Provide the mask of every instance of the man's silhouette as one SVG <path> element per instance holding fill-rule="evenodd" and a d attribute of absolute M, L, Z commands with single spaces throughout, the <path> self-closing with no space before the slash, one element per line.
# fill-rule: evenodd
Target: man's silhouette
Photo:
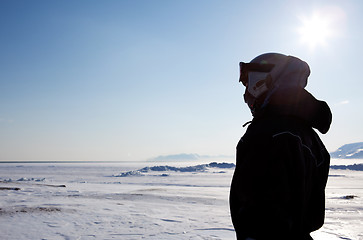
<path fill-rule="evenodd" d="M 325 198 L 325 188 L 328 176 L 330 157 L 324 145 L 313 128 L 324 134 L 329 130 L 332 118 L 331 112 L 327 104 L 314 98 L 305 88 L 310 71 L 307 63 L 295 57 L 276 53 L 267 53 L 257 57 L 249 63 L 240 63 L 240 80 L 246 88 L 244 98 L 252 113 L 253 118 L 246 132 L 237 145 L 236 167 L 231 186 L 230 195 L 230 206 L 231 216 L 238 240 L 250 239 L 263 240 L 280 239 L 299 240 L 312 239 L 310 233 L 320 228 L 324 222 Z"/>

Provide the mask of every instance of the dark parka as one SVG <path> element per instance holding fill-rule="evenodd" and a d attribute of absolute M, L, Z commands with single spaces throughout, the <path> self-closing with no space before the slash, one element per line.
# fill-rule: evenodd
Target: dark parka
<path fill-rule="evenodd" d="M 326 133 L 330 127 L 332 116 L 328 105 L 324 102 L 316 99 L 304 89 L 284 89 L 283 91 L 277 92 L 272 96 L 269 105 L 260 112 L 257 112 L 246 132 L 237 145 L 236 167 L 231 186 L 230 195 L 230 208 L 232 220 L 237 234 L 237 239 L 253 238 L 258 240 L 269 239 L 309 239 L 309 233 L 320 228 L 324 221 L 325 199 L 325 188 L 328 176 L 330 157 L 324 145 L 313 128 L 317 129 L 322 133 Z"/>

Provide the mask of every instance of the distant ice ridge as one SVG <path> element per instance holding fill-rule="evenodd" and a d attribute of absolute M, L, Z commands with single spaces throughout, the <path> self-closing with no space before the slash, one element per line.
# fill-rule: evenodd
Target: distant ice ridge
<path fill-rule="evenodd" d="M 30 181 L 41 182 L 45 180 L 45 178 L 26 178 L 22 177 L 22 178 L 16 180 L 10 179 L 12 178 L 1 180 L 1 179 L 0 177 L 0 181 L 6 182 L 21 181 Z"/>
<path fill-rule="evenodd" d="M 334 165 L 330 166 L 331 169 L 346 170 L 363 171 L 363 164 L 354 164 L 352 165 Z"/>
<path fill-rule="evenodd" d="M 146 174 L 144 173 L 153 172 L 203 172 L 210 168 L 217 168 L 222 169 L 235 168 L 235 164 L 233 163 L 223 163 L 211 162 L 213 163 L 197 165 L 193 166 L 181 167 L 167 166 L 169 165 L 160 166 L 146 167 L 136 170 L 129 171 L 120 173 L 121 174 L 112 175 L 112 177 L 120 177 L 139 176 L 143 176 Z M 363 171 L 363 164 L 354 164 L 352 165 L 331 165 L 330 168 L 333 169 L 348 170 Z M 159 176 L 168 176 L 168 174 L 162 174 Z"/>
<path fill-rule="evenodd" d="M 165 172 L 169 171 L 180 172 L 201 172 L 205 171 L 209 168 L 218 168 L 222 169 L 233 168 L 235 167 L 235 164 L 231 163 L 221 163 L 213 162 L 211 163 L 192 166 L 182 167 L 176 167 L 165 165 L 166 166 L 161 166 L 145 167 L 138 170 L 136 170 L 125 172 L 115 175 L 112 176 L 115 177 L 120 177 L 137 176 L 141 176 L 145 175 L 142 173 L 153 172 L 151 171 Z M 167 174 L 163 174 L 160 176 L 167 176 Z"/>

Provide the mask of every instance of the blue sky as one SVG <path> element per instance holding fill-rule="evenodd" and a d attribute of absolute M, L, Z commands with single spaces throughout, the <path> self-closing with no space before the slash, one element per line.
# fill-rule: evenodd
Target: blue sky
<path fill-rule="evenodd" d="M 329 133 L 321 136 L 329 151 L 333 151 L 344 144 L 363 140 L 363 132 L 361 62 L 363 37 L 361 28 L 363 5 L 362 1 L 269 1 L 195 0 L 171 1 L 166 0 L 74 1 L 39 1 L 1 0 L 0 8 L 0 160 L 123 160 L 128 161 L 145 160 L 161 155 L 192 153 L 203 155 L 234 155 L 237 142 L 244 132 L 243 123 L 252 119 L 251 115 L 243 100 L 243 88 L 238 82 L 238 61 L 249 61 L 257 55 L 267 52 L 277 52 L 296 56 L 308 62 L 312 71 L 307 89 L 319 99 L 327 101 L 333 111 L 333 123 Z M 325 36 L 316 39 L 324 30 L 308 35 L 301 30 L 315 15 L 325 21 Z"/>

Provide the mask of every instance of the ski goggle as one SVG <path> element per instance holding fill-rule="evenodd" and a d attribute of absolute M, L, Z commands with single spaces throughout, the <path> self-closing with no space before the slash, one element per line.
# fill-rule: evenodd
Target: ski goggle
<path fill-rule="evenodd" d="M 260 72 L 267 73 L 271 71 L 275 65 L 273 64 L 269 64 L 251 63 L 247 63 L 241 62 L 239 63 L 240 71 L 240 75 L 239 82 L 242 82 L 243 85 L 246 86 L 248 82 L 249 74 L 251 72 Z"/>

